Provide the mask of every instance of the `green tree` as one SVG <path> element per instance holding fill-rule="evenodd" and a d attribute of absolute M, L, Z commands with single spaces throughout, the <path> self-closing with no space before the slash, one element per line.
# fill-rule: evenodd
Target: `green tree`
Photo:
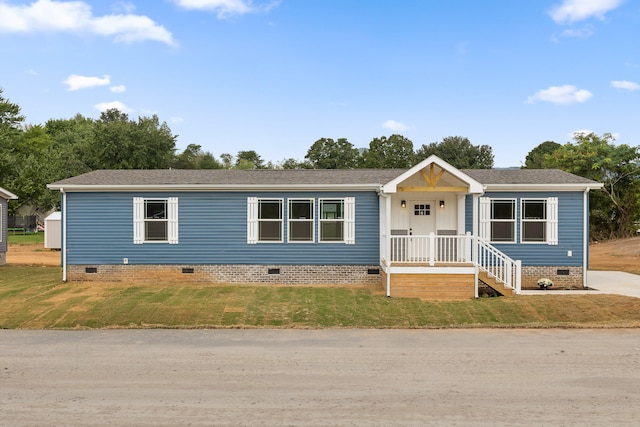
<path fill-rule="evenodd" d="M 603 191 L 591 192 L 590 197 L 591 238 L 596 239 L 618 238 L 635 235 L 634 221 L 640 220 L 640 146 L 632 147 L 625 144 L 617 145 L 613 144 L 614 138 L 609 132 L 599 136 L 594 133 L 574 135 L 574 143 L 570 142 L 557 149 L 549 156 L 545 157 L 544 167 L 561 169 L 574 174 L 600 182 L 604 184 Z"/>
<path fill-rule="evenodd" d="M 0 86 L 0 175 L 3 181 L 2 186 L 20 196 L 6 181 L 8 177 L 15 175 L 15 160 L 18 143 L 23 131 L 21 127 L 25 118 L 21 113 L 19 105 L 11 102 L 3 96 L 3 91 Z"/>
<path fill-rule="evenodd" d="M 220 156 L 222 164 L 223 169 L 229 169 L 233 167 L 233 157 L 231 154 L 227 153 L 222 153 Z"/>
<path fill-rule="evenodd" d="M 494 163 L 494 157 L 491 146 L 485 145 L 472 145 L 468 138 L 459 136 L 451 136 L 443 139 L 442 142 L 423 145 L 416 153 L 416 163 L 425 159 L 431 155 L 436 155 L 458 169 L 489 169 L 493 167 Z"/>
<path fill-rule="evenodd" d="M 278 163 L 277 167 L 281 169 L 313 169 L 313 165 L 308 161 L 299 161 L 294 158 L 288 158 Z"/>
<path fill-rule="evenodd" d="M 304 157 L 312 164 L 315 169 L 342 169 L 353 168 L 358 165 L 360 155 L 358 150 L 345 138 L 340 138 L 336 141 L 329 138 L 321 138 L 315 142 L 309 149 Z"/>
<path fill-rule="evenodd" d="M 388 138 L 384 136 L 379 138 L 375 138 L 370 142 L 368 150 L 364 151 L 361 157 L 361 166 L 365 168 L 410 168 L 414 163 L 414 151 L 412 141 L 401 135 L 393 134 Z"/>
<path fill-rule="evenodd" d="M 239 151 L 236 156 L 235 167 L 237 169 L 264 169 L 265 167 L 263 160 L 255 151 L 251 150 L 249 151 Z"/>
<path fill-rule="evenodd" d="M 540 169 L 544 167 L 545 161 L 545 156 L 549 156 L 553 154 L 553 152 L 563 146 L 553 141 L 545 141 L 537 146 L 529 152 L 525 159 L 525 163 L 523 168 L 532 169 Z"/>
<path fill-rule="evenodd" d="M 172 135 L 170 128 L 164 122 L 160 123 L 157 116 L 147 117 L 140 117 L 137 122 L 129 120 L 128 115 L 116 109 L 111 109 L 102 113 L 100 119 L 95 123 L 93 143 L 90 151 L 92 156 L 89 166 L 93 169 L 155 169 L 168 167 L 174 157 L 176 136 Z"/>
<path fill-rule="evenodd" d="M 211 152 L 205 151 L 200 155 L 197 167 L 200 169 L 222 169 L 223 167 L 222 163 L 215 158 Z"/>
<path fill-rule="evenodd" d="M 175 159 L 172 163 L 172 167 L 178 169 L 198 169 L 199 160 L 202 154 L 201 146 L 197 144 L 189 144 L 180 154 L 176 155 Z"/>

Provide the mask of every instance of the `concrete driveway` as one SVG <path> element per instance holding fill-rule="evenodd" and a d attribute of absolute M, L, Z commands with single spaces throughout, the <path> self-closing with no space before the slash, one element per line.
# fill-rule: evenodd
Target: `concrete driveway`
<path fill-rule="evenodd" d="M 591 290 L 551 290 L 547 291 L 537 290 L 523 290 L 522 295 L 532 295 L 551 294 L 555 295 L 566 294 L 571 295 L 584 294 L 591 295 L 595 293 L 608 294 L 615 294 L 640 298 L 640 275 L 633 274 L 619 271 L 595 271 L 591 270 L 587 272 L 587 285 Z"/>
<path fill-rule="evenodd" d="M 633 274 L 619 271 L 587 271 L 587 282 L 589 287 L 597 290 L 602 293 L 611 294 L 616 294 L 640 298 L 640 275 Z"/>

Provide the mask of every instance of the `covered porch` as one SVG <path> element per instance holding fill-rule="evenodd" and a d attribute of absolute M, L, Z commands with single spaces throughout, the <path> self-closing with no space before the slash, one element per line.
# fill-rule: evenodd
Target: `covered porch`
<path fill-rule="evenodd" d="M 383 187 L 380 193 L 380 262 L 387 296 L 416 297 L 427 299 L 462 299 L 478 297 L 478 280 L 482 281 L 503 295 L 509 295 L 520 292 L 520 263 L 511 259 L 491 245 L 478 237 L 478 198 L 484 191 L 483 186 L 472 178 L 435 156 L 431 156 Z"/>

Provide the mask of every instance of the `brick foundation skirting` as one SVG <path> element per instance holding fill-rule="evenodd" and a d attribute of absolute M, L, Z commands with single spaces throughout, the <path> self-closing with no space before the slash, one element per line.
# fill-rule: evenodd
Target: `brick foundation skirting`
<path fill-rule="evenodd" d="M 67 265 L 67 281 L 126 281 L 130 280 L 192 282 L 259 284 L 310 285 L 370 285 L 379 286 L 382 282 L 379 266 L 343 265 L 130 265 Z"/>
<path fill-rule="evenodd" d="M 522 266 L 522 289 L 539 289 L 537 283 L 539 279 L 546 278 L 551 280 L 554 284 L 551 289 L 570 289 L 583 288 L 583 267 L 574 267 L 556 266 L 552 267 L 538 266 Z"/>

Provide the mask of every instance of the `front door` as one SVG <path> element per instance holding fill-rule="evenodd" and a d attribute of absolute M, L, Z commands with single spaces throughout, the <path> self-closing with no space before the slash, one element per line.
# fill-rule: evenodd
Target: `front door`
<path fill-rule="evenodd" d="M 415 262 L 427 262 L 432 254 L 430 248 L 428 239 L 425 236 L 432 232 L 435 232 L 435 213 L 434 209 L 435 205 L 435 201 L 410 201 L 408 213 L 409 217 L 410 236 L 408 241 L 407 254 L 410 261 Z"/>
<path fill-rule="evenodd" d="M 410 201 L 409 208 L 409 220 L 410 234 L 415 235 L 427 235 L 432 232 L 435 232 L 435 201 Z"/>

